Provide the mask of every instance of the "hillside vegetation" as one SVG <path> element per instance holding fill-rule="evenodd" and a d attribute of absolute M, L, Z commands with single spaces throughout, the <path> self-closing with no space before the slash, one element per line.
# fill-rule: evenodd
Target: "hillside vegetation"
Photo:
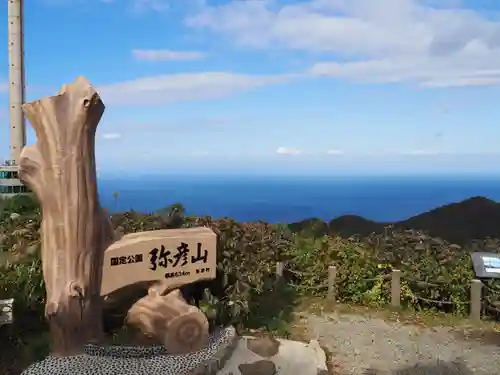
<path fill-rule="evenodd" d="M 282 330 L 294 305 L 303 297 L 326 297 L 328 266 L 334 264 L 337 268 L 338 299 L 345 303 L 382 306 L 390 302 L 390 281 L 388 276 L 393 266 L 402 270 L 402 305 L 411 309 L 437 309 L 460 315 L 468 313 L 469 285 L 474 276 L 469 252 L 480 250 L 500 253 L 500 240 L 486 238 L 474 240 L 460 246 L 413 229 L 382 226 L 370 234 L 366 228 L 365 235 L 345 237 L 346 230 L 339 231 L 345 236 L 325 235 L 340 228 L 315 220 L 289 225 L 260 222 L 243 223 L 228 219 L 213 219 L 209 217 L 185 217 L 182 204 L 175 204 L 155 214 L 141 214 L 133 211 L 113 215 L 111 220 L 115 230 L 124 233 L 179 227 L 208 226 L 218 234 L 218 275 L 215 280 L 191 286 L 191 291 L 197 293 L 207 288 L 202 306 L 213 324 L 233 324 L 242 329 L 259 328 L 270 330 Z M 30 198 L 20 197 L 0 203 L 0 264 L 2 275 L 0 282 L 0 298 L 15 298 L 15 323 L 11 326 L 0 327 L 2 347 L 7 340 L 11 347 L 21 347 L 34 337 L 39 337 L 47 330 L 43 319 L 44 285 L 41 272 L 39 233 L 41 214 L 38 204 Z M 441 217 L 438 225 L 452 227 L 467 220 L 462 216 L 470 214 L 458 212 L 451 205 L 405 221 L 429 228 L 437 222 L 430 217 Z M 129 298 L 106 308 L 104 319 L 107 331 L 110 335 L 121 327 L 123 316 L 132 302 Z M 500 304 L 497 294 L 491 293 L 485 296 L 485 312 L 494 315 Z M 274 273 L 277 260 L 286 262 L 285 283 L 276 283 Z M 343 229 L 360 220 L 354 217 L 343 217 Z M 486 281 L 489 290 L 500 290 L 499 282 Z M 439 300 L 445 303 L 431 303 L 426 300 Z M 39 346 L 47 348 L 43 341 Z M 133 293 L 133 299 L 140 296 Z M 145 291 L 133 291 L 139 294 Z"/>
<path fill-rule="evenodd" d="M 429 211 L 398 222 L 376 222 L 356 215 L 346 215 L 335 218 L 327 223 L 319 219 L 308 219 L 290 225 L 294 231 L 306 230 L 315 235 L 339 235 L 345 238 L 354 235 L 367 236 L 373 233 L 382 233 L 388 225 L 399 230 L 411 229 L 422 231 L 433 237 L 438 237 L 455 244 L 466 245 L 475 239 L 500 238 L 500 204 L 496 202 L 483 197 L 474 197 L 463 201 L 442 206 Z"/>

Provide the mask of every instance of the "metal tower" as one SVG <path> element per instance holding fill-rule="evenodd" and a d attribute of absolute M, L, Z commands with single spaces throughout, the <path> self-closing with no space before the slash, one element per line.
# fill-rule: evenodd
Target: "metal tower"
<path fill-rule="evenodd" d="M 10 197 L 28 192 L 28 190 L 18 178 L 18 165 L 21 152 L 26 143 L 26 126 L 22 106 L 24 102 L 25 81 L 24 72 L 24 47 L 23 20 L 24 0 L 8 0 L 8 43 L 9 65 L 9 84 L 10 126 L 10 159 L 0 166 L 0 197 Z"/>

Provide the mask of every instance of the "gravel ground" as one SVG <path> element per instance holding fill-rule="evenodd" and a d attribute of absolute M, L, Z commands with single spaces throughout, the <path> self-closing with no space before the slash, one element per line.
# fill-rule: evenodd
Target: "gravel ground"
<path fill-rule="evenodd" d="M 500 335 L 493 332 L 488 335 L 467 335 L 450 327 L 426 328 L 393 322 L 387 322 L 381 319 L 353 314 L 331 314 L 320 316 L 305 313 L 302 320 L 309 332 L 316 335 L 321 345 L 331 352 L 331 362 L 333 373 L 341 375 L 483 375 L 500 375 Z"/>

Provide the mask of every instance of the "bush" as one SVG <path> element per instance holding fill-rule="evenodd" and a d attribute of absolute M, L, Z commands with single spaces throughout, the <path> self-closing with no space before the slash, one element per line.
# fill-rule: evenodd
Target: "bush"
<path fill-rule="evenodd" d="M 291 245 L 292 233 L 282 226 L 274 226 L 263 222 L 249 223 L 239 223 L 230 219 L 213 220 L 207 216 L 196 220 L 189 225 L 208 226 L 218 235 L 217 252 L 218 263 L 217 268 L 218 277 L 208 284 L 211 294 L 209 298 L 212 302 L 216 312 L 218 323 L 242 325 L 249 321 L 252 308 L 258 305 L 259 296 L 272 289 L 274 283 L 276 262 L 281 259 L 287 248 Z"/>
<path fill-rule="evenodd" d="M 176 227 L 208 226 L 218 234 L 218 251 L 217 279 L 200 283 L 196 288 L 207 289 L 207 297 L 201 307 L 215 324 L 235 324 L 241 328 L 253 328 L 280 329 L 280 321 L 289 318 L 293 305 L 299 297 L 316 296 L 325 297 L 328 289 L 328 266 L 334 264 L 336 269 L 337 297 L 341 302 L 381 306 L 390 302 L 390 275 L 392 267 L 402 270 L 402 302 L 407 307 L 415 309 L 432 308 L 462 314 L 467 313 L 469 298 L 469 285 L 474 276 L 469 252 L 479 250 L 500 252 L 500 241 L 489 239 L 474 242 L 466 247 L 457 246 L 413 230 L 397 231 L 388 226 L 383 234 L 373 234 L 365 238 L 352 237 L 347 239 L 330 236 L 321 236 L 315 229 L 295 234 L 284 224 L 271 225 L 263 222 L 241 223 L 228 218 L 213 220 L 209 217 L 184 217 L 184 207 L 178 204 L 155 214 L 141 214 L 134 211 L 113 215 L 111 219 L 116 230 L 125 233 Z M 35 201 L 17 200 L 4 205 L 0 217 L 0 267 L 3 276 L 0 280 L 0 298 L 15 297 L 16 319 L 7 339 L 16 340 L 29 332 L 39 332 L 46 329 L 43 317 L 44 297 L 45 293 L 39 258 L 39 232 L 41 213 Z M 277 284 L 275 280 L 276 261 L 286 262 L 286 284 Z M 499 289 L 498 282 L 486 282 L 488 288 Z M 489 303 L 494 306 L 499 300 L 489 295 Z M 18 218 L 10 218 L 14 212 L 23 214 Z M 445 301 L 439 304 L 429 300 Z"/>

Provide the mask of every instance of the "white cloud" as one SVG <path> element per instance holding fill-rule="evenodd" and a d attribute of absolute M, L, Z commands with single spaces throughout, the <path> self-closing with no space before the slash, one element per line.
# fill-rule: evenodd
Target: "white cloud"
<path fill-rule="evenodd" d="M 322 59 L 309 70 L 311 75 L 327 76 L 361 82 L 410 82 L 422 87 L 435 87 L 500 84 L 500 21 L 471 10 L 457 8 L 456 4 L 438 0 L 440 6 L 425 5 L 421 0 L 310 0 L 281 5 L 271 0 L 242 1 L 234 0 L 223 5 L 213 6 L 206 5 L 185 21 L 189 27 L 208 30 L 223 35 L 239 44 L 260 48 L 281 48 L 314 53 Z M 340 58 L 331 59 L 332 54 Z"/>
<path fill-rule="evenodd" d="M 152 11 L 161 12 L 165 11 L 170 8 L 168 0 L 133 0 L 133 10 L 140 13 L 147 11 Z"/>
<path fill-rule="evenodd" d="M 98 90 L 103 99 L 104 103 L 109 104 L 137 106 L 156 105 L 181 101 L 193 100 L 216 99 L 223 98 L 236 93 L 267 85 L 282 83 L 290 80 L 294 76 L 286 75 L 248 75 L 225 72 L 204 72 L 198 73 L 153 76 L 101 86 Z"/>
<path fill-rule="evenodd" d="M 196 150 L 198 151 L 193 151 L 189 154 L 192 156 L 197 157 L 205 157 L 210 155 L 211 154 L 207 151 L 202 150 Z"/>
<path fill-rule="evenodd" d="M 121 134 L 119 133 L 104 133 L 102 136 L 103 139 L 109 140 L 113 140 L 121 138 Z"/>
<path fill-rule="evenodd" d="M 286 147 L 280 146 L 276 151 L 277 154 L 297 155 L 301 154 L 302 152 L 302 150 L 295 148 Z"/>
<path fill-rule="evenodd" d="M 330 149 L 325 152 L 329 155 L 342 155 L 345 153 L 341 150 L 335 149 Z"/>
<path fill-rule="evenodd" d="M 198 60 L 203 58 L 204 54 L 200 52 L 192 51 L 183 51 L 161 50 L 143 50 L 137 49 L 132 51 L 133 56 L 138 60 L 153 61 L 171 61 L 194 60 Z"/>
<path fill-rule="evenodd" d="M 441 153 L 435 150 L 419 149 L 416 150 L 413 150 L 406 152 L 403 153 L 403 155 L 420 156 L 437 155 Z"/>
<path fill-rule="evenodd" d="M 107 5 L 122 4 L 134 12 L 142 14 L 148 11 L 159 12 L 163 12 L 171 8 L 171 0 L 41 0 L 45 5 L 52 6 L 78 6 L 79 8 L 86 7 L 91 7 L 95 5 L 105 4 Z"/>

